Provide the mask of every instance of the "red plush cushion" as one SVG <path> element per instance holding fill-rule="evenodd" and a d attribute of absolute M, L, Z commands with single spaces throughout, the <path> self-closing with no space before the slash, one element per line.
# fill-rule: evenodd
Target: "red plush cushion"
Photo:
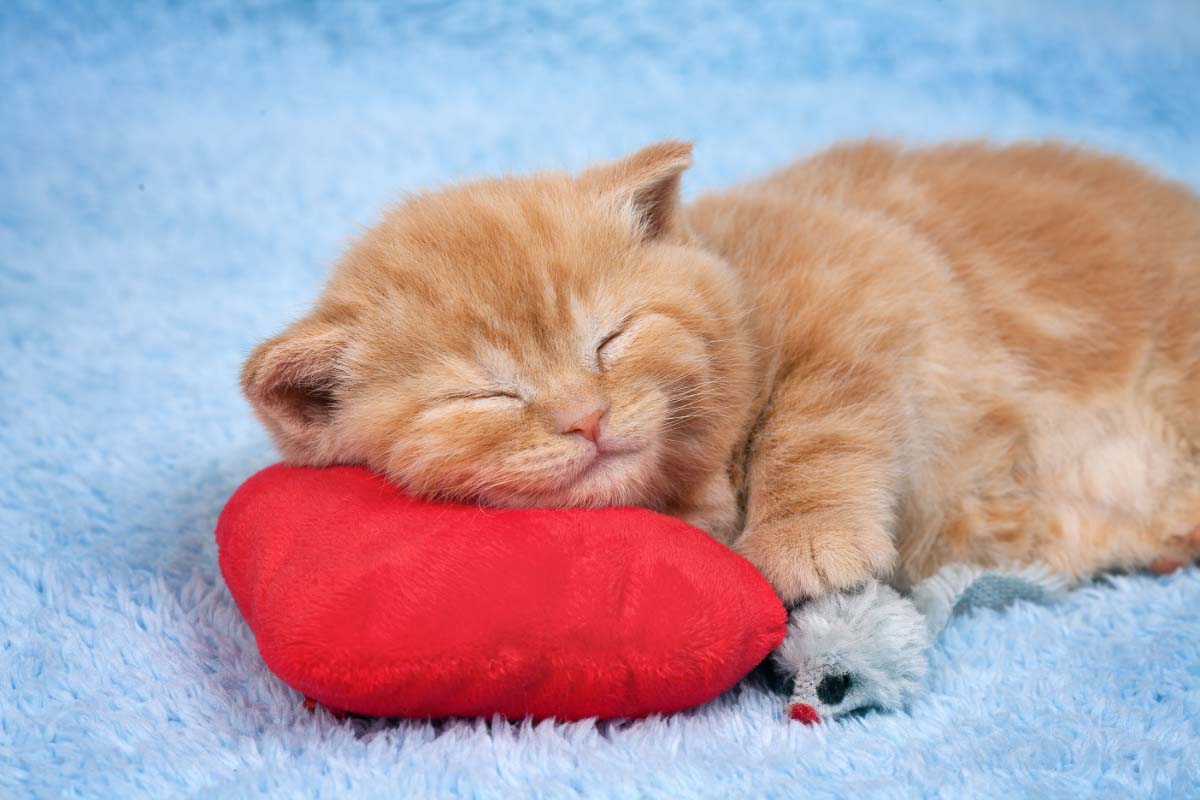
<path fill-rule="evenodd" d="M 766 581 L 743 559 L 686 523 L 641 509 L 501 510 L 417 500 L 361 468 L 306 469 L 275 465 L 250 478 L 230 499 L 216 527 L 221 569 L 269 667 L 292 687 L 332 708 L 379 716 L 432 717 L 490 715 L 563 719 L 629 717 L 680 710 L 710 700 L 734 684 L 783 640 L 787 614 Z"/>

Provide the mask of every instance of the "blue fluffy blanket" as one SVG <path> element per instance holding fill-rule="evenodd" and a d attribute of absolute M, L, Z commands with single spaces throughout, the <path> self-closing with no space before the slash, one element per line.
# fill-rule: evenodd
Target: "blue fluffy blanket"
<path fill-rule="evenodd" d="M 958 619 L 935 651 L 931 691 L 910 710 L 810 728 L 787 721 L 779 699 L 746 686 L 695 712 L 627 724 L 344 722 L 302 710 L 299 698 L 267 672 L 217 573 L 211 528 L 224 499 L 243 478 L 275 457 L 236 389 L 237 367 L 249 348 L 302 310 L 343 241 L 402 190 L 481 173 L 584 164 L 669 135 L 698 142 L 688 193 L 744 177 L 842 137 L 879 133 L 921 139 L 980 134 L 1000 139 L 1051 135 L 1116 149 L 1200 187 L 1200 5 L 1179 2 L 861 2 L 831 6 L 618 1 L 600 9 L 553 2 L 450 4 L 212 3 L 208 5 L 5 1 L 0 16 L 0 796 L 164 796 L 481 797 L 1200 796 L 1200 573 L 1191 567 L 1163 580 L 1139 575 L 1100 582 L 1049 608 L 1025 606 Z"/>

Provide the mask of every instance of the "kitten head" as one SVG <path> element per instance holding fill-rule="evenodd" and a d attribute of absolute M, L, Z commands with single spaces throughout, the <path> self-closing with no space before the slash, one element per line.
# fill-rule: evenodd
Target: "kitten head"
<path fill-rule="evenodd" d="M 664 508 L 729 461 L 747 406 L 749 356 L 735 277 L 727 266 L 693 241 L 683 218 L 679 194 L 680 174 L 691 163 L 690 145 L 667 142 L 578 175 L 550 174 L 476 182 L 414 197 L 391 211 L 344 255 L 313 312 L 256 349 L 243 368 L 243 389 L 289 462 L 301 464 L 362 463 L 420 494 L 505 505 L 584 506 L 627 504 Z"/>

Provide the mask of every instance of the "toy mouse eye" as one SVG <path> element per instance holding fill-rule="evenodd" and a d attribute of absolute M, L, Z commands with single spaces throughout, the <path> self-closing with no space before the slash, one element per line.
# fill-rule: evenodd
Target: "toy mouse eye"
<path fill-rule="evenodd" d="M 847 673 L 826 675 L 817 687 L 817 695 L 821 702 L 831 706 L 840 704 L 853 684 L 853 676 Z"/>
<path fill-rule="evenodd" d="M 765 687 L 774 692 L 786 696 L 790 696 L 794 693 L 796 677 L 795 672 L 776 658 L 770 658 L 759 665 L 754 672 L 755 676 L 760 679 Z"/>

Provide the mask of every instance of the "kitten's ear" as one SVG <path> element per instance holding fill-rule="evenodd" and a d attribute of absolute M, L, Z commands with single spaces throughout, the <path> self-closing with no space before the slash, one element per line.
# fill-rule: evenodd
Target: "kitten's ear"
<path fill-rule="evenodd" d="M 271 434 L 286 459 L 293 463 L 320 465 L 332 458 L 331 426 L 340 394 L 347 382 L 345 358 L 349 340 L 346 330 L 336 323 L 303 320 L 279 335 L 259 345 L 246 361 L 241 374 L 243 392 Z"/>
<path fill-rule="evenodd" d="M 579 175 L 579 182 L 586 190 L 632 208 L 648 241 L 667 238 L 682 239 L 686 237 L 686 228 L 682 217 L 680 187 L 682 173 L 692 164 L 692 145 L 686 142 L 664 141 L 646 147 L 618 161 L 590 168 Z"/>

